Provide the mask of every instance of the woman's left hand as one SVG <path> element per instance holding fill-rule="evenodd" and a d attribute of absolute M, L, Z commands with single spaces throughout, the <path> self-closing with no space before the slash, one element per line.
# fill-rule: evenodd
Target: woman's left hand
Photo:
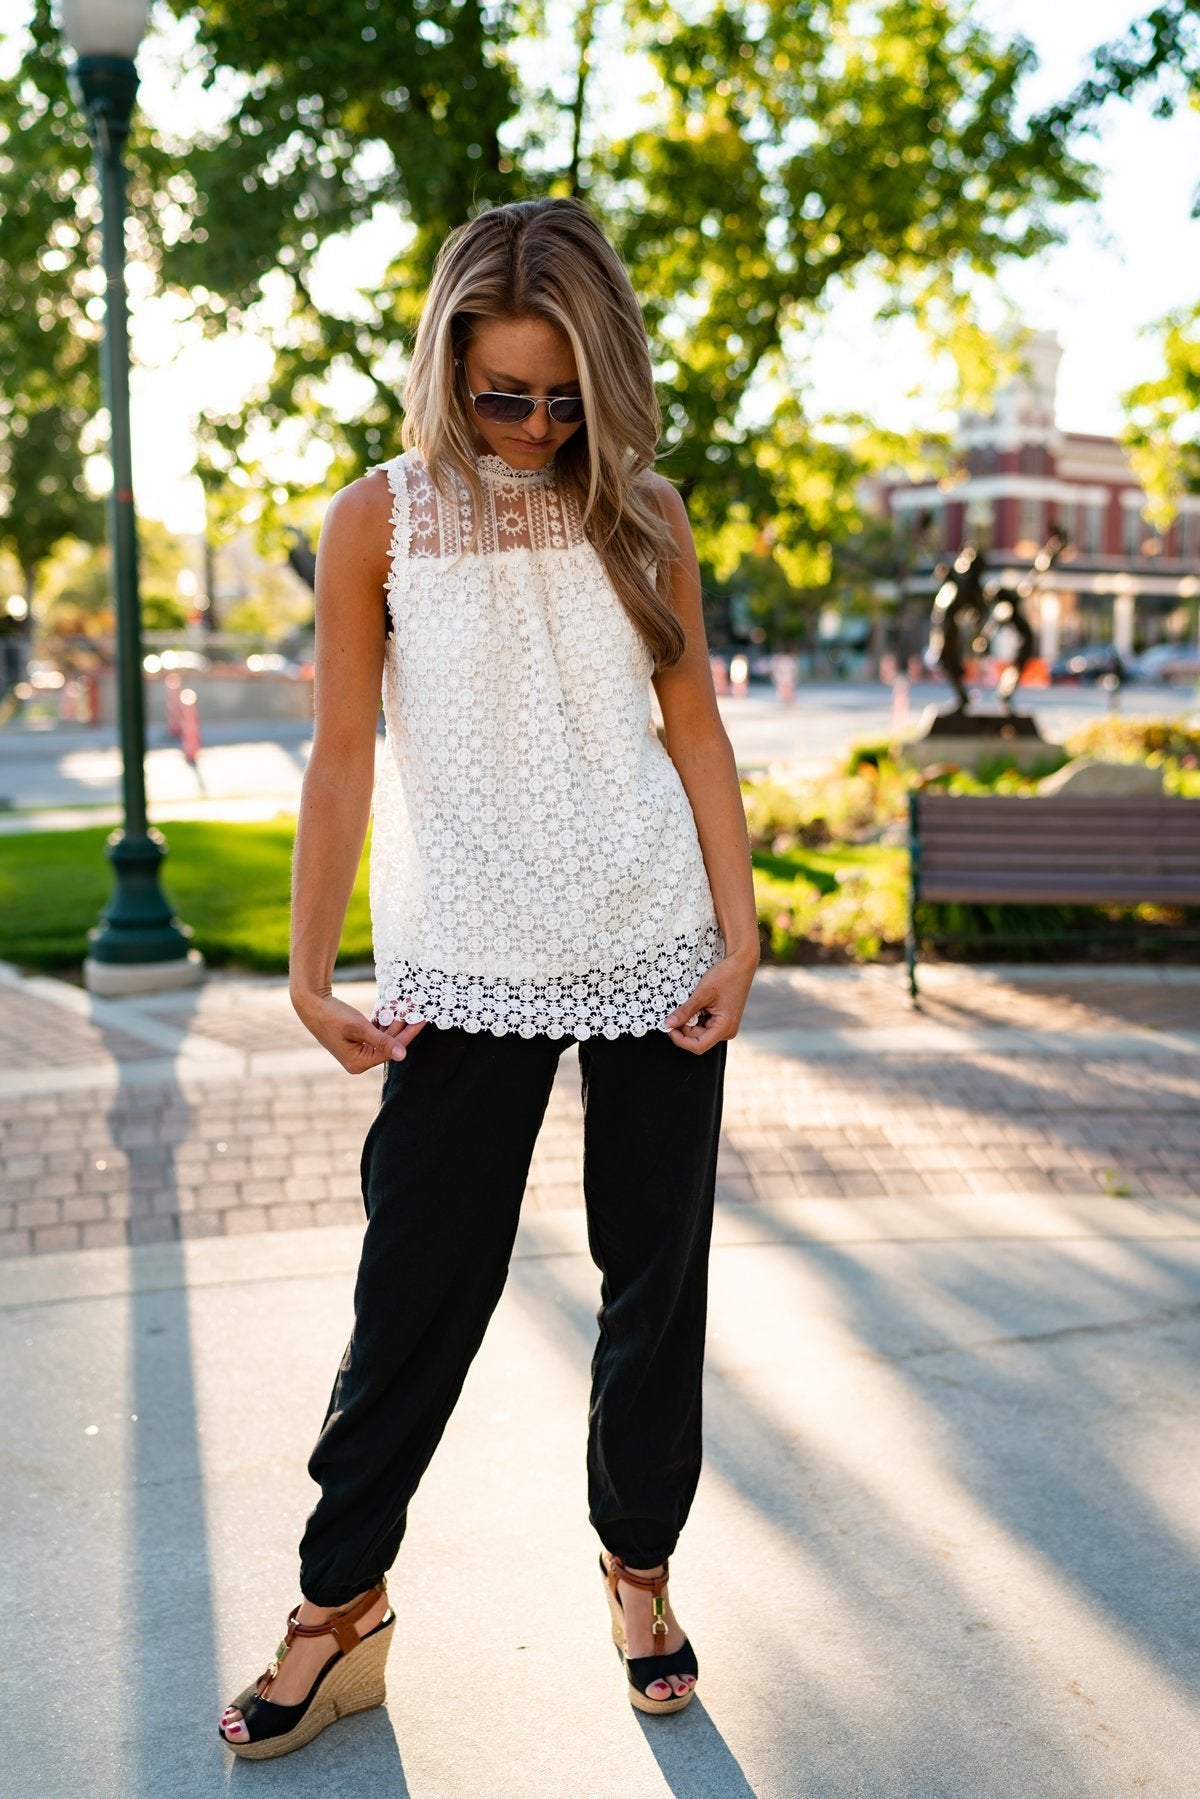
<path fill-rule="evenodd" d="M 726 957 L 705 974 L 687 1001 L 671 1012 L 665 1021 L 672 1041 L 693 1054 L 702 1054 L 719 1041 L 731 1039 L 736 1035 L 758 961 L 757 950 L 749 956 L 735 955 Z"/>

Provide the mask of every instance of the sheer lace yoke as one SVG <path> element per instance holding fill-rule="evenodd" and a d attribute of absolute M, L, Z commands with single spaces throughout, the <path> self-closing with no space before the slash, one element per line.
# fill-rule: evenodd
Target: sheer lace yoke
<path fill-rule="evenodd" d="M 485 499 L 476 539 L 471 544 L 473 512 L 467 486 L 453 475 L 451 497 L 438 492 L 424 463 L 411 453 L 401 459 L 402 466 L 385 465 L 396 472 L 389 475 L 398 503 L 396 508 L 398 533 L 392 544 L 393 556 L 414 561 L 458 557 L 468 550 L 481 556 L 516 550 L 558 550 L 584 547 L 588 542 L 575 505 L 559 489 L 552 464 L 544 469 L 515 470 L 493 453 L 475 459 Z"/>

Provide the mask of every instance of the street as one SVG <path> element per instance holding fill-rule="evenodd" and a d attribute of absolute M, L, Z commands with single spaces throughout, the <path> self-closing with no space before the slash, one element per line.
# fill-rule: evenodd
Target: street
<path fill-rule="evenodd" d="M 254 819 L 296 810 L 303 773 L 311 747 L 311 728 L 305 724 L 270 723 L 203 727 L 204 745 L 194 770 L 160 726 L 150 733 L 146 766 L 148 802 L 155 821 L 191 817 Z M 82 823 L 119 823 L 120 756 L 113 731 L 72 727 L 43 733 L 11 729 L 0 733 L 0 834 Z M 741 768 L 784 762 L 805 774 L 820 772 L 857 740 L 876 741 L 890 733 L 892 692 L 878 683 L 827 683 L 802 687 L 793 705 L 783 706 L 762 689 L 718 701 Z M 1066 687 L 1024 693 L 1021 707 L 1034 715 L 1051 743 L 1109 710 L 1109 696 L 1096 688 Z M 1187 713 L 1195 703 L 1187 689 L 1146 685 L 1125 688 L 1119 696 L 1119 711 L 1128 716 L 1170 717 Z M 908 710 L 914 727 L 927 705 L 948 706 L 948 688 L 932 683 L 911 689 Z M 59 814 L 37 820 L 30 813 Z"/>

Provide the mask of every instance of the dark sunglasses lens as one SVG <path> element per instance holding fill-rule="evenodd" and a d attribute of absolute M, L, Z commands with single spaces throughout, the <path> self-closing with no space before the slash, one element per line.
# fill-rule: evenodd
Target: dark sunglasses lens
<path fill-rule="evenodd" d="M 479 417 L 495 422 L 519 422 L 529 417 L 534 409 L 533 401 L 524 396 L 508 395 L 497 393 L 484 393 L 474 396 L 474 408 Z"/>
<path fill-rule="evenodd" d="M 582 397 L 571 396 L 554 399 L 550 404 L 550 413 L 555 422 L 561 424 L 573 424 L 584 421 L 584 405 Z"/>

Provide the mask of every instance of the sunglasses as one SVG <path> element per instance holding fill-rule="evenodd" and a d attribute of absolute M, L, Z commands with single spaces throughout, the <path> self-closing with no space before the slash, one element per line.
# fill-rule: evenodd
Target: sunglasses
<path fill-rule="evenodd" d="M 516 423 L 529 419 L 540 404 L 546 404 L 550 420 L 559 425 L 571 425 L 583 422 L 585 415 L 582 396 L 549 397 L 520 395 L 497 392 L 475 393 L 468 389 L 475 413 L 484 420 L 497 423 Z"/>

